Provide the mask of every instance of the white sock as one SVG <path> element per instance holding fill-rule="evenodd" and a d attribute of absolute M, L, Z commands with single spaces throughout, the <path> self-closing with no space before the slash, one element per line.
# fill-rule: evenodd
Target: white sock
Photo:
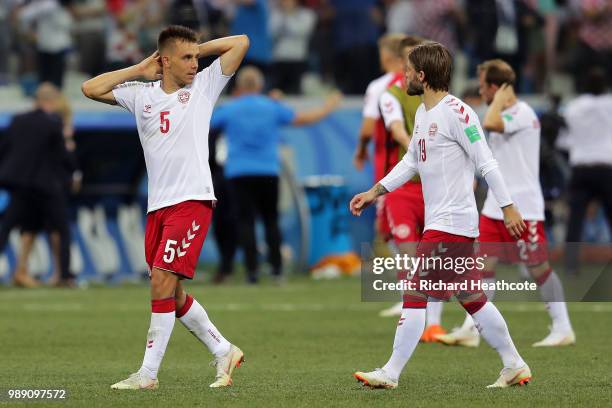
<path fill-rule="evenodd" d="M 495 290 L 493 289 L 489 289 L 484 291 L 488 301 L 491 302 L 493 301 L 495 294 Z M 487 287 L 491 287 L 488 285 L 493 285 L 496 280 L 493 276 L 493 278 L 485 278 L 483 279 L 483 283 L 487 285 Z"/>
<path fill-rule="evenodd" d="M 516 349 L 510 336 L 506 322 L 496 307 L 490 302 L 486 302 L 484 306 L 472 315 L 472 317 L 480 333 L 490 346 L 494 348 L 499 354 L 502 360 L 504 367 L 517 368 L 526 365 Z"/>
<path fill-rule="evenodd" d="M 563 287 L 558 275 L 552 270 L 546 281 L 539 286 L 541 298 L 545 302 L 549 315 L 552 320 L 553 331 L 558 332 L 567 332 L 572 330 L 565 301 Z"/>
<path fill-rule="evenodd" d="M 184 326 L 207 347 L 210 352 L 216 357 L 220 357 L 228 353 L 231 345 L 221 334 L 209 318 L 205 310 L 195 299 L 188 295 L 188 302 L 190 297 L 193 302 L 189 308 L 187 303 L 188 311 L 178 318 Z"/>
<path fill-rule="evenodd" d="M 416 347 L 424 330 L 426 317 L 425 309 L 408 308 L 403 310 L 402 314 L 397 326 L 393 346 L 393 351 L 389 360 L 382 369 L 393 379 L 397 380 Z"/>
<path fill-rule="evenodd" d="M 475 325 L 474 321 L 469 313 L 466 313 L 466 316 L 464 321 L 461 327 L 461 329 L 471 330 L 475 329 Z"/>
<path fill-rule="evenodd" d="M 150 329 L 147 334 L 147 342 L 143 362 L 139 371 L 152 379 L 156 379 L 158 371 L 167 347 L 173 329 L 175 318 L 175 313 L 173 309 L 171 312 L 159 313 L 151 313 Z"/>
<path fill-rule="evenodd" d="M 466 312 L 466 316 L 462 325 L 460 329 L 469 330 L 477 330 L 474 321 L 469 313 Z M 490 302 L 493 300 L 495 293 L 494 289 L 484 291 L 488 301 Z M 496 281 L 494 277 L 492 278 L 483 278 L 483 283 L 486 283 L 487 285 L 492 284 Z"/>
<path fill-rule="evenodd" d="M 441 316 L 443 308 L 443 302 L 436 300 L 429 300 L 427 304 L 426 311 L 426 323 L 427 327 L 434 325 L 441 325 Z"/>

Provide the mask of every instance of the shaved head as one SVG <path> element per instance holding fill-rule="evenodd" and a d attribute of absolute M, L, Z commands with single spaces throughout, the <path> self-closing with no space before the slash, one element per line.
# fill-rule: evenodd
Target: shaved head
<path fill-rule="evenodd" d="M 265 82 L 264 77 L 260 70 L 253 66 L 246 66 L 239 71 L 237 75 L 236 82 L 237 89 L 241 92 L 260 92 L 264 88 Z"/>

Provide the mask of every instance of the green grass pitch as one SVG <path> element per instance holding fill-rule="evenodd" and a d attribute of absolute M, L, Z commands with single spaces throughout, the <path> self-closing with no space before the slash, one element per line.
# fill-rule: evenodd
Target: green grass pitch
<path fill-rule="evenodd" d="M 95 287 L 85 290 L 34 290 L 0 289 L 0 388 L 5 395 L 0 398 L 0 406 L 26 406 L 5 401 L 8 388 L 68 389 L 68 399 L 61 403 L 37 403 L 31 406 L 109 407 L 130 406 L 155 407 L 330 407 L 513 406 L 584 406 L 612 406 L 612 304 L 574 303 L 569 307 L 578 342 L 576 346 L 556 349 L 534 349 L 529 346 L 547 334 L 548 316 L 540 303 L 506 303 L 498 305 L 507 320 L 517 347 L 531 367 L 534 377 L 530 386 L 503 390 L 488 390 L 484 387 L 495 380 L 501 367 L 497 354 L 484 343 L 477 349 L 451 348 L 436 344 L 420 345 L 405 370 L 398 389 L 392 391 L 363 389 L 351 376 L 355 370 L 369 370 L 384 364 L 390 354 L 396 322 L 395 318 L 378 318 L 376 312 L 389 304 L 360 302 L 360 280 L 313 281 L 297 277 L 281 288 L 264 283 L 258 288 L 237 283 L 216 287 L 198 282 L 187 283 L 188 289 L 207 309 L 213 320 L 226 337 L 245 351 L 246 363 L 234 373 L 234 386 L 226 389 L 209 389 L 214 373 L 207 350 L 177 322 L 159 374 L 160 389 L 155 391 L 113 391 L 108 387 L 139 368 L 143 354 L 150 310 L 148 286 Z M 449 328 L 462 322 L 463 312 L 456 304 L 448 304 L 443 315 L 443 326 Z"/>

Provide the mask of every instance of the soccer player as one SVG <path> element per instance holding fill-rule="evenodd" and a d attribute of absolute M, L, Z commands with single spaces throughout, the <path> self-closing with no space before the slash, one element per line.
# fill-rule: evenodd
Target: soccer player
<path fill-rule="evenodd" d="M 414 127 L 414 120 L 416 112 L 421 102 L 421 97 L 417 95 L 407 95 L 405 74 L 402 72 L 395 75 L 392 82 L 381 96 L 379 102 L 379 108 L 384 121 L 384 142 L 381 148 L 384 152 L 384 173 L 387 174 L 401 159 L 408 148 Z M 385 229 L 389 231 L 397 253 L 414 256 L 416 252 L 416 244 L 420 238 L 424 227 L 424 207 L 423 196 L 420 179 L 417 175 L 395 191 L 385 196 L 384 200 L 378 210 L 384 218 L 380 222 L 386 225 Z M 426 315 L 427 326 L 421 338 L 422 342 L 435 342 L 438 335 L 447 334 L 440 324 L 442 302 L 429 302 L 427 306 Z M 407 36 L 391 46 L 395 54 L 405 60 L 410 50 L 423 41 L 420 37 L 412 36 Z M 399 303 L 381 312 L 381 316 L 401 315 L 403 303 Z"/>
<path fill-rule="evenodd" d="M 525 264 L 529 273 L 539 286 L 541 297 L 545 302 L 552 321 L 552 330 L 546 338 L 534 344 L 533 347 L 559 346 L 575 344 L 575 336 L 569 319 L 561 282 L 548 261 L 546 236 L 544 230 L 544 200 L 539 181 L 540 141 L 540 125 L 536 112 L 525 102 L 518 99 L 513 89 L 516 76 L 511 66 L 502 60 L 497 59 L 484 62 L 478 68 L 480 94 L 489 106 L 482 125 L 489 133 L 489 144 L 507 183 L 511 198 L 526 219 L 527 228 L 519 238 L 512 237 L 505 228 L 502 214 L 495 196 L 489 189 L 481 214 L 479 226 L 482 253 L 487 255 L 482 278 L 494 280 L 497 260 Z M 442 335 L 437 338 L 444 343 L 452 345 L 477 346 L 479 342 L 479 335 L 469 314 L 462 327 L 446 335 Z"/>
<path fill-rule="evenodd" d="M 359 215 L 380 196 L 395 190 L 419 173 L 421 179 L 425 204 L 425 230 L 417 249 L 417 257 L 429 257 L 440 248 L 465 256 L 474 255 L 471 248 L 478 233 L 478 215 L 472 186 L 474 167 L 480 172 L 490 186 L 502 210 L 506 227 L 513 236 L 519 237 L 525 229 L 525 225 L 508 192 L 497 164 L 486 142 L 476 114 L 460 100 L 448 93 L 452 67 L 452 58 L 448 49 L 438 43 L 426 43 L 415 47 L 409 54 L 406 66 L 406 76 L 409 95 L 423 94 L 423 102 L 416 113 L 414 133 L 407 152 L 391 172 L 369 190 L 356 195 L 350 202 L 350 210 L 355 215 Z M 454 291 L 447 289 L 431 290 L 426 287 L 432 284 L 452 284 L 472 281 L 479 276 L 473 269 L 461 273 L 436 269 L 421 269 L 410 279 L 417 289 L 404 292 L 404 308 L 396 330 L 392 355 L 384 366 L 371 372 L 358 372 L 353 375 L 365 385 L 376 388 L 396 388 L 401 373 L 417 345 L 425 325 L 425 308 L 429 297 L 447 300 L 453 293 L 462 305 L 473 317 L 482 336 L 500 355 L 503 365 L 499 378 L 488 387 L 501 388 L 527 383 L 531 377 L 530 369 L 516 350 L 503 317 L 492 303 L 488 302 L 483 292 L 477 289 Z"/>
<path fill-rule="evenodd" d="M 145 239 L 145 256 L 150 269 L 152 313 L 143 362 L 139 370 L 124 380 L 112 385 L 112 389 L 154 389 L 159 387 L 157 376 L 176 318 L 208 348 L 215 358 L 216 379 L 209 387 L 224 387 L 232 384 L 231 373 L 243 360 L 243 352 L 225 339 L 209 318 L 203 307 L 182 288 L 181 279 L 193 279 L 197 262 L 211 219 L 215 198 L 208 161 L 208 130 L 213 107 L 224 87 L 239 66 L 249 46 L 249 38 L 243 35 L 221 38 L 198 45 L 196 32 L 181 26 L 169 26 L 159 34 L 157 51 L 137 65 L 103 74 L 87 81 L 82 86 L 82 91 L 90 99 L 113 105 L 120 105 L 135 115 L 139 136 L 144 152 L 148 176 L 148 209 Z M 209 55 L 221 55 L 213 63 L 201 72 L 197 72 L 199 58 Z"/>

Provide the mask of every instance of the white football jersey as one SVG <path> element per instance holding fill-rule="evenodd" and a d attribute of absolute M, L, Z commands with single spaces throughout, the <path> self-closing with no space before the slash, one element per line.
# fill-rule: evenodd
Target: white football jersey
<path fill-rule="evenodd" d="M 363 118 L 380 119 L 379 102 L 380 96 L 386 90 L 394 75 L 393 73 L 387 73 L 369 83 L 364 99 L 364 104 L 362 114 Z"/>
<path fill-rule="evenodd" d="M 519 100 L 516 104 L 501 112 L 504 125 L 504 133 L 490 132 L 489 137 L 489 145 L 503 175 L 510 194 L 514 203 L 525 220 L 536 221 L 544 221 L 544 201 L 539 179 L 540 149 L 540 125 L 537 115 L 529 105 Z M 481 214 L 496 220 L 503 220 L 503 215 L 499 205 L 489 189 Z"/>
<path fill-rule="evenodd" d="M 117 103 L 135 115 L 139 137 L 143 148 L 148 177 L 148 212 L 189 200 L 215 200 L 212 179 L 208 159 L 208 141 L 209 125 L 214 105 L 223 89 L 231 77 L 222 73 L 219 57 L 208 67 L 197 74 L 193 83 L 170 94 L 165 93 L 161 88 L 161 81 L 148 83 L 138 82 L 127 82 L 116 87 L 113 91 Z"/>
<path fill-rule="evenodd" d="M 380 97 L 379 105 L 386 128 L 390 130 L 390 125 L 395 121 L 399 121 L 404 124 L 404 117 L 402 107 L 398 99 L 389 92 L 385 90 Z"/>
<path fill-rule="evenodd" d="M 612 94 L 598 95 L 585 94 L 578 97 L 568 103 L 564 115 L 568 124 L 567 143 L 569 150 L 571 166 L 592 165 L 612 165 Z"/>
<path fill-rule="evenodd" d="M 421 178 L 425 208 L 425 230 L 435 230 L 468 237 L 478 237 L 478 214 L 473 189 L 474 172 L 476 168 L 483 176 L 498 167 L 488 146 L 477 116 L 473 110 L 459 99 L 451 95 L 447 95 L 435 106 L 428 111 L 422 103 L 416 112 L 414 132 L 408 151 L 401 161 L 380 183 L 389 191 L 393 191 L 418 172 Z M 503 181 L 498 192 L 507 194 Z M 508 205 L 512 202 L 507 200 L 502 205 Z"/>

